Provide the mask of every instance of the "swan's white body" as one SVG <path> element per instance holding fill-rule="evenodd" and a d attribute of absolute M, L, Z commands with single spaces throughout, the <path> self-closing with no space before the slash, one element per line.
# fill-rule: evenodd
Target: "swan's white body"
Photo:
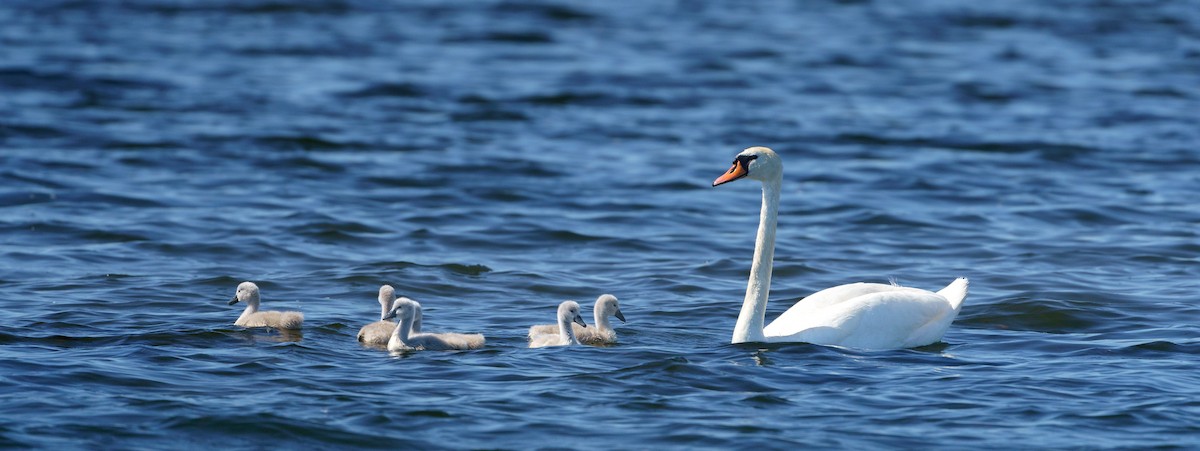
<path fill-rule="evenodd" d="M 228 305 L 233 305 L 239 302 L 244 302 L 247 306 L 234 324 L 238 326 L 251 328 L 256 327 L 267 327 L 291 330 L 301 329 L 303 321 L 303 314 L 295 311 L 258 311 L 260 304 L 260 294 L 258 286 L 251 282 L 242 282 L 238 287 L 235 295 Z"/>
<path fill-rule="evenodd" d="M 442 333 L 411 333 L 416 318 L 420 315 L 420 304 L 407 298 L 401 298 L 396 301 L 391 311 L 384 319 L 398 318 L 399 323 L 390 337 L 387 346 L 389 351 L 426 350 L 436 351 L 453 350 L 466 350 L 483 348 L 486 340 L 482 334 Z"/>
<path fill-rule="evenodd" d="M 571 323 L 572 330 L 577 340 L 583 344 L 596 345 L 616 343 L 617 339 L 616 331 L 612 328 L 609 318 L 614 315 L 623 322 L 625 322 L 624 316 L 620 309 L 618 299 L 609 293 L 597 297 L 593 312 L 595 327 L 586 327 Z M 532 325 L 528 333 L 531 340 L 535 335 L 554 334 L 559 333 L 559 325 L 555 324 Z"/>
<path fill-rule="evenodd" d="M 761 181 L 763 190 L 762 205 L 753 261 L 744 302 L 732 335 L 732 343 L 757 342 L 799 342 L 867 349 L 896 349 L 922 346 L 938 342 L 958 314 L 967 294 L 968 280 L 961 277 L 936 293 L 924 290 L 883 284 L 861 283 L 842 285 L 822 290 L 802 300 L 783 313 L 771 324 L 763 326 L 771 279 L 782 175 L 782 165 L 777 154 L 766 147 L 751 147 L 739 154 L 728 172 L 713 182 L 715 186 L 745 177 Z"/>
<path fill-rule="evenodd" d="M 580 344 L 572 327 L 572 322 L 586 328 L 586 324 L 580 315 L 580 306 L 576 302 L 568 300 L 561 303 L 557 310 L 558 330 L 554 332 L 534 334 L 531 329 L 529 347 L 534 348 L 552 346 L 567 346 Z"/>
<path fill-rule="evenodd" d="M 381 320 L 365 325 L 359 332 L 357 336 L 358 341 L 369 344 L 387 345 L 396 326 L 395 322 L 384 320 L 392 308 L 397 299 L 394 288 L 389 285 L 384 285 L 380 287 L 378 299 L 381 307 Z M 422 316 L 419 308 L 412 329 L 412 333 L 421 333 Z M 409 299 L 404 296 L 399 299 Z"/>

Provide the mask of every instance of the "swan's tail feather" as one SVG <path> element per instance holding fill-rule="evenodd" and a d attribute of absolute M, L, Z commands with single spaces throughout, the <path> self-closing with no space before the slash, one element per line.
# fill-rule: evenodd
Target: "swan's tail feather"
<path fill-rule="evenodd" d="M 968 293 L 968 288 L 969 284 L 968 279 L 964 277 L 960 277 L 944 288 L 936 293 L 947 299 L 954 309 L 956 314 L 960 309 Z"/>

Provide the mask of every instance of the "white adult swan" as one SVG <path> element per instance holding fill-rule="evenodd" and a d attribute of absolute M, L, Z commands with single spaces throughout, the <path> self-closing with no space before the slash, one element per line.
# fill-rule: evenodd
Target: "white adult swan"
<path fill-rule="evenodd" d="M 552 346 L 567 346 L 580 344 L 574 333 L 572 326 L 572 322 L 586 328 L 587 326 L 580 314 L 580 307 L 578 303 L 569 300 L 561 303 L 557 309 L 558 331 L 550 333 L 534 334 L 531 331 L 529 348 L 534 348 Z"/>
<path fill-rule="evenodd" d="M 290 330 L 301 329 L 303 320 L 303 314 L 295 311 L 265 311 L 259 312 L 260 298 L 259 289 L 256 284 L 247 281 L 239 284 L 235 295 L 228 305 L 233 305 L 239 302 L 246 302 L 246 308 L 236 321 L 235 325 L 245 327 L 267 327 Z"/>
<path fill-rule="evenodd" d="M 729 170 L 713 182 L 713 187 L 742 178 L 757 180 L 762 183 L 762 205 L 753 261 L 743 305 L 732 335 L 732 343 L 757 342 L 803 342 L 866 349 L 894 349 L 924 346 L 939 341 L 959 312 L 967 294 L 968 282 L 966 278 L 959 278 L 937 293 L 924 290 L 877 283 L 853 283 L 825 289 L 811 295 L 797 303 L 764 328 L 764 317 L 769 294 L 782 176 L 782 164 L 777 154 L 767 147 L 751 147 L 738 154 Z"/>
<path fill-rule="evenodd" d="M 422 350 L 440 351 L 447 350 L 461 350 L 480 349 L 485 343 L 485 337 L 479 334 L 443 333 L 412 333 L 412 328 L 416 317 L 420 315 L 420 304 L 409 299 L 401 298 L 396 301 L 390 313 L 384 317 L 385 320 L 397 318 L 399 323 L 391 335 L 387 346 L 389 351 Z"/>
<path fill-rule="evenodd" d="M 616 343 L 617 337 L 609 319 L 610 316 L 615 316 L 622 322 L 626 322 L 625 318 L 620 309 L 618 299 L 612 294 L 603 294 L 597 298 L 593 312 L 595 327 L 586 327 L 572 324 L 572 330 L 578 341 L 583 344 L 595 345 Z M 531 325 L 529 332 L 530 340 L 536 335 L 559 333 L 559 325 L 555 324 Z"/>
<path fill-rule="evenodd" d="M 383 319 L 392 309 L 393 304 L 397 299 L 394 288 L 389 285 L 384 285 L 379 288 L 378 300 L 381 307 L 381 320 L 365 325 L 358 333 L 357 340 L 366 344 L 387 345 L 397 323 Z M 422 318 L 420 310 L 418 310 L 412 329 L 413 333 L 421 333 Z M 404 296 L 398 299 L 409 299 Z"/>

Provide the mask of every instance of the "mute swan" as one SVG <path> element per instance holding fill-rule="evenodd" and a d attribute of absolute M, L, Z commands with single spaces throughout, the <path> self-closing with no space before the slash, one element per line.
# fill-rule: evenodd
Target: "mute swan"
<path fill-rule="evenodd" d="M 246 308 L 236 321 L 235 325 L 245 327 L 268 327 L 291 330 L 300 329 L 303 321 L 303 314 L 295 311 L 267 311 L 259 312 L 260 298 L 259 289 L 256 284 L 247 281 L 239 284 L 235 295 L 228 304 L 233 305 L 239 302 L 246 302 Z"/>
<path fill-rule="evenodd" d="M 381 306 L 381 320 L 365 325 L 359 332 L 357 336 L 358 341 L 369 344 L 387 345 L 389 341 L 393 331 L 396 327 L 396 323 L 389 321 L 383 319 L 391 310 L 394 303 L 397 299 L 394 288 L 389 285 L 382 285 L 379 290 L 378 300 Z M 412 330 L 413 333 L 421 333 L 422 318 L 421 311 L 418 309 Z M 398 299 L 409 299 L 402 296 Z"/>
<path fill-rule="evenodd" d="M 389 351 L 418 350 L 429 350 L 433 351 L 450 350 L 465 350 L 482 348 L 485 343 L 485 337 L 479 334 L 443 333 L 420 333 L 412 334 L 411 330 L 416 318 L 420 316 L 421 305 L 415 301 L 405 298 L 401 298 L 396 301 L 390 313 L 384 317 L 385 320 L 397 318 L 399 325 L 393 330 L 387 346 Z"/>
<path fill-rule="evenodd" d="M 626 321 L 619 307 L 618 299 L 609 293 L 597 297 L 593 312 L 595 327 L 584 327 L 577 324 L 572 324 L 573 333 L 581 344 L 616 344 L 617 338 L 609 320 L 609 316 L 616 316 L 622 323 Z M 559 325 L 554 324 L 530 326 L 529 335 L 531 339 L 536 335 L 547 334 L 557 334 Z"/>
<path fill-rule="evenodd" d="M 561 303 L 557 310 L 558 330 L 556 333 L 551 333 L 533 334 L 531 329 L 529 348 L 534 348 L 552 346 L 563 346 L 576 345 L 580 344 L 575 335 L 572 328 L 572 322 L 586 328 L 587 326 L 580 314 L 580 307 L 578 303 L 569 300 Z"/>
<path fill-rule="evenodd" d="M 757 342 L 799 342 L 867 349 L 893 349 L 917 347 L 939 342 L 959 312 L 967 294 L 968 280 L 960 277 L 936 293 L 924 290 L 877 283 L 856 283 L 831 287 L 813 294 L 795 304 L 764 328 L 764 319 L 770 285 L 782 176 L 782 165 L 778 155 L 767 147 L 750 147 L 738 154 L 727 172 L 713 182 L 713 187 L 743 178 L 757 180 L 762 183 L 762 204 L 753 260 L 743 305 L 733 332 L 732 343 Z"/>

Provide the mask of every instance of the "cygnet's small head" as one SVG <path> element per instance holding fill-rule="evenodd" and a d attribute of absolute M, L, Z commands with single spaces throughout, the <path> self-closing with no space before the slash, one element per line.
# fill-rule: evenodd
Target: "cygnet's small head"
<path fill-rule="evenodd" d="M 587 325 L 580 314 L 581 309 L 577 302 L 568 300 L 561 303 L 558 309 L 559 320 L 564 319 L 575 322 L 586 329 Z"/>
<path fill-rule="evenodd" d="M 416 316 L 416 312 L 420 307 L 418 303 L 403 297 L 403 299 L 397 300 L 389 314 L 384 317 L 383 320 L 390 320 L 399 318 L 401 320 L 409 319 L 410 320 Z"/>
<path fill-rule="evenodd" d="M 240 284 L 237 288 L 235 295 L 229 303 L 229 305 L 233 305 L 239 302 L 244 302 L 256 304 L 259 302 L 259 289 L 256 284 L 248 281 Z"/>
<path fill-rule="evenodd" d="M 615 316 L 624 323 L 626 320 L 622 312 L 621 312 L 618 300 L 614 295 L 608 294 L 604 294 L 599 297 L 597 301 L 597 309 L 601 312 L 603 316 Z"/>
<path fill-rule="evenodd" d="M 378 296 L 378 300 L 381 305 L 385 306 L 390 304 L 394 302 L 396 298 L 395 291 L 393 287 L 389 285 L 382 285 L 379 290 Z"/>
<path fill-rule="evenodd" d="M 738 154 L 735 158 L 730 169 L 724 174 L 713 182 L 713 187 L 743 178 L 748 178 L 761 181 L 777 180 L 782 177 L 782 164 L 778 155 L 772 150 L 766 147 L 750 147 Z"/>

